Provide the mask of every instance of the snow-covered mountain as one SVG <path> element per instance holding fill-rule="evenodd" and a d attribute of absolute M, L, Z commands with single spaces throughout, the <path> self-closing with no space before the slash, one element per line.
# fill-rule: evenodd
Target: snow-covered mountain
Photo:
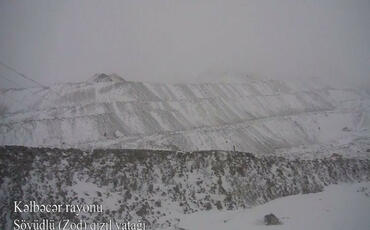
<path fill-rule="evenodd" d="M 193 84 L 169 84 L 134 82 L 127 81 L 116 75 L 100 74 L 85 82 L 55 85 L 50 88 L 5 89 L 0 91 L 0 145 L 46 146 L 51 147 L 104 148 L 179 149 L 188 151 L 216 149 L 245 151 L 256 153 L 290 153 L 301 154 L 327 153 L 335 151 L 344 154 L 354 154 L 366 156 L 366 150 L 370 148 L 370 93 L 364 90 L 338 89 L 320 86 L 297 86 L 279 81 L 248 78 L 236 81 Z"/>

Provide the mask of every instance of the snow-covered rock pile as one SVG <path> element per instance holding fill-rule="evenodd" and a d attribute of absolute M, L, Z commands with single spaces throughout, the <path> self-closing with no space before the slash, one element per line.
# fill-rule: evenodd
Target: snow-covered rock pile
<path fill-rule="evenodd" d="M 343 182 L 370 181 L 370 160 L 339 158 L 329 158 L 310 160 L 292 160 L 275 156 L 256 157 L 250 153 L 218 151 L 184 152 L 144 150 L 102 150 L 86 151 L 71 149 L 32 148 L 6 146 L 0 148 L 0 229 L 11 230 L 11 219 L 20 218 L 21 214 L 12 212 L 12 201 L 35 201 L 41 204 L 102 204 L 104 212 L 100 213 L 75 215 L 53 214 L 31 216 L 23 215 L 22 218 L 68 218 L 72 220 L 105 221 L 110 219 L 132 221 L 142 218 L 148 223 L 151 229 L 162 229 L 175 225 L 178 221 L 175 214 L 215 209 L 226 210 L 245 208 L 264 203 L 273 199 L 294 194 L 319 192 L 327 185 Z"/>

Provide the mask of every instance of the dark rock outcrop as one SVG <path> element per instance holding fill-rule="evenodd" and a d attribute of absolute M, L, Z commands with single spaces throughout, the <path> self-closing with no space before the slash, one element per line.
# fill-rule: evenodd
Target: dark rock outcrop
<path fill-rule="evenodd" d="M 183 152 L 144 150 L 103 150 L 85 151 L 74 149 L 33 148 L 10 146 L 0 147 L 0 229 L 10 230 L 12 221 L 17 218 L 30 219 L 51 217 L 55 219 L 67 218 L 73 220 L 101 221 L 111 219 L 129 221 L 140 219 L 147 221 L 151 229 L 160 229 L 175 223 L 172 213 L 174 209 L 184 213 L 191 213 L 202 210 L 217 209 L 234 209 L 251 207 L 280 197 L 302 193 L 321 192 L 326 185 L 343 182 L 366 181 L 370 180 L 370 160 L 340 158 L 336 159 L 294 160 L 274 156 L 256 157 L 251 153 L 216 151 Z M 29 215 L 13 212 L 13 201 L 35 201 L 41 204 L 103 204 L 103 213 L 82 213 L 78 216 L 70 213 L 57 213 L 46 215 L 35 213 Z"/>
<path fill-rule="evenodd" d="M 264 221 L 265 225 L 278 225 L 283 223 L 272 213 L 264 216 Z"/>

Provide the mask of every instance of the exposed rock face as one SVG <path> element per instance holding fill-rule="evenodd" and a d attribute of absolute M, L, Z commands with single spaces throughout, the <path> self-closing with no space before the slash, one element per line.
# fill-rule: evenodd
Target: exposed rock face
<path fill-rule="evenodd" d="M 234 145 L 237 151 L 252 152 L 256 154 L 265 153 L 277 153 L 297 151 L 312 153 L 317 151 L 326 152 L 344 152 L 350 155 L 366 153 L 366 149 L 370 149 L 370 95 L 365 91 L 329 89 L 331 88 L 299 89 L 281 82 L 269 80 L 254 80 L 237 83 L 167 84 L 134 82 L 126 81 L 114 75 L 99 74 L 91 81 L 79 83 L 61 84 L 48 89 L 37 88 L 0 90 L 0 105 L 7 109 L 0 113 L 0 145 L 15 145 L 69 148 L 89 148 L 160 149 L 192 151 L 213 149 L 232 150 Z M 327 148 L 343 148 L 329 150 Z"/>
<path fill-rule="evenodd" d="M 176 225 L 174 214 L 179 213 L 192 213 L 200 210 L 245 208 L 260 204 L 279 197 L 301 193 L 321 192 L 324 186 L 335 183 L 370 180 L 370 160 L 340 158 L 338 159 L 293 160 L 272 156 L 259 158 L 249 153 L 217 151 L 183 152 L 143 150 L 96 150 L 92 152 L 73 149 L 64 150 L 60 149 L 13 147 L 0 147 L 0 229 L 10 230 L 13 219 L 22 217 L 26 219 L 35 217 L 12 212 L 12 201 L 35 201 L 41 204 L 102 204 L 104 213 L 83 213 L 79 216 L 62 214 L 51 215 L 54 219 L 67 218 L 75 221 L 79 219 L 101 221 L 111 219 L 131 221 L 141 218 L 147 222 L 151 229 L 162 229 L 169 225 Z M 46 215 L 36 214 L 37 219 Z"/>
<path fill-rule="evenodd" d="M 107 82 L 116 82 L 114 83 L 121 82 L 126 82 L 123 78 L 115 74 L 108 74 L 110 75 L 103 73 L 99 73 L 101 74 L 96 74 L 92 77 L 91 81 L 94 82 L 98 83 Z"/>
<path fill-rule="evenodd" d="M 283 223 L 272 213 L 264 216 L 264 221 L 265 225 L 278 225 Z"/>

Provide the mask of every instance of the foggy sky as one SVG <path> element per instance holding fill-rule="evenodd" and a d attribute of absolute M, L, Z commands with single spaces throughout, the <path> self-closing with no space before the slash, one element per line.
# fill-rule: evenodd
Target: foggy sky
<path fill-rule="evenodd" d="M 370 87 L 370 0 L 190 0 L 118 0 L 114 1 L 86 0 L 82 1 L 70 0 L 51 1 L 47 0 L 28 1 L 10 0 L 0 0 L 0 61 L 14 67 L 19 71 L 46 85 L 62 82 L 84 81 L 97 72 L 116 73 L 129 80 L 165 82 L 198 82 L 204 77 L 209 79 L 222 73 L 245 73 L 276 79 L 309 79 L 313 77 L 319 77 L 337 86 L 355 86 Z M 0 88 L 5 87 L 34 86 L 32 82 L 27 82 L 0 65 Z"/>

